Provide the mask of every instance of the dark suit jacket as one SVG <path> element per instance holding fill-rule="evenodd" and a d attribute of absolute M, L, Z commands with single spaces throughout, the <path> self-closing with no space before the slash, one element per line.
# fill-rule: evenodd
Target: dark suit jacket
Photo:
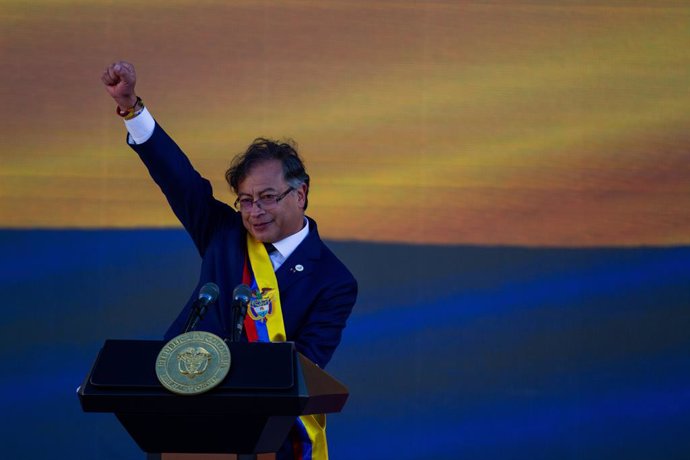
<path fill-rule="evenodd" d="M 213 197 L 210 183 L 195 170 L 181 150 L 160 126 L 156 125 L 153 135 L 146 143 L 131 146 L 138 154 L 165 195 L 172 209 L 190 235 L 202 258 L 201 274 L 196 287 L 182 311 L 165 334 L 168 339 L 182 332 L 190 310 L 201 286 L 208 282 L 215 282 L 221 288 L 218 301 L 198 324 L 197 329 L 211 332 L 224 338 L 231 335 L 231 303 L 233 289 L 241 283 L 246 251 L 246 232 L 239 213 Z M 356 299 L 357 285 L 353 276 L 320 239 L 315 221 L 309 219 L 310 231 L 306 238 L 276 272 L 279 287 L 287 340 L 295 342 L 297 350 L 323 368 L 328 362 L 341 339 L 341 334 Z M 298 265 L 304 268 L 300 271 L 293 269 Z"/>

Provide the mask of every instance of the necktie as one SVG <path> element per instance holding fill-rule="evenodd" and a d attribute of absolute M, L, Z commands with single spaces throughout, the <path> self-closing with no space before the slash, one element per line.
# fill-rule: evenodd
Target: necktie
<path fill-rule="evenodd" d="M 264 243 L 264 245 L 266 248 L 269 255 L 270 255 L 278 250 L 277 249 L 273 244 L 269 243 Z"/>

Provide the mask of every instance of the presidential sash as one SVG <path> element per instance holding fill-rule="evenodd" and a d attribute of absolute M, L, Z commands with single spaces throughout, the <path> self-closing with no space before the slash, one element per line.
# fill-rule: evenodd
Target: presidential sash
<path fill-rule="evenodd" d="M 250 342 L 284 342 L 286 338 L 277 279 L 268 253 L 264 245 L 247 233 L 247 249 L 248 259 L 245 263 L 243 277 L 243 282 L 250 287 L 252 294 L 250 303 L 244 323 L 246 334 Z M 324 414 L 302 416 L 297 419 L 290 433 L 295 460 L 328 460 L 327 442 L 325 434 L 326 418 Z"/>

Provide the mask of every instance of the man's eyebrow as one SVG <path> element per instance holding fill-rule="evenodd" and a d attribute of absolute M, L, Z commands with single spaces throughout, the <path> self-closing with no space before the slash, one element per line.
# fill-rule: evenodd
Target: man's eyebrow
<path fill-rule="evenodd" d="M 278 190 L 273 187 L 268 187 L 268 188 L 260 190 L 257 195 L 261 195 L 266 193 L 269 192 L 275 193 Z M 238 197 L 241 196 L 243 196 L 252 197 L 253 195 L 246 193 L 240 192 L 239 194 L 238 192 Z"/>

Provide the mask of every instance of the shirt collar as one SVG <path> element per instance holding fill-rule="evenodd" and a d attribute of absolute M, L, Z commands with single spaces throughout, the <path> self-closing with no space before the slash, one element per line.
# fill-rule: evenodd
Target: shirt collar
<path fill-rule="evenodd" d="M 273 243 L 273 245 L 283 258 L 287 259 L 307 236 L 309 232 L 309 223 L 307 218 L 305 216 L 304 221 L 304 225 L 302 229 L 296 233 L 289 236 L 279 241 Z"/>

